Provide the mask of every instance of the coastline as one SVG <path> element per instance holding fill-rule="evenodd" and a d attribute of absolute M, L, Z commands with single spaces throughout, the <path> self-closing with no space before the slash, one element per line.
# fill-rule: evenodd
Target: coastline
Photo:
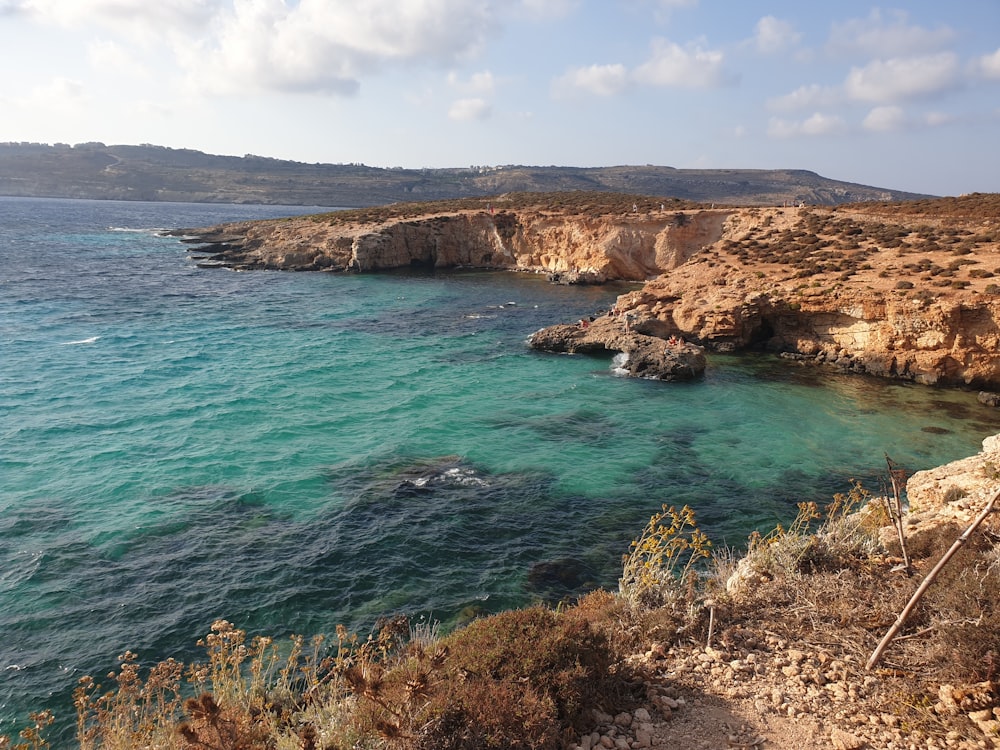
<path fill-rule="evenodd" d="M 470 209 L 469 203 L 399 204 L 391 207 L 178 231 L 192 236 L 190 253 L 197 261 L 227 268 L 341 272 L 370 272 L 405 267 L 507 269 L 549 274 L 555 279 L 592 283 L 608 280 L 643 282 L 643 289 L 620 296 L 615 307 L 634 316 L 636 332 L 664 340 L 675 335 L 712 352 L 760 350 L 849 372 L 932 385 L 987 390 L 1000 390 L 1000 284 L 996 284 L 992 259 L 1000 250 L 1000 196 L 980 195 L 897 204 L 857 204 L 837 207 L 715 208 L 643 197 L 588 194 L 555 202 L 547 195 L 518 194 L 496 197 Z"/>

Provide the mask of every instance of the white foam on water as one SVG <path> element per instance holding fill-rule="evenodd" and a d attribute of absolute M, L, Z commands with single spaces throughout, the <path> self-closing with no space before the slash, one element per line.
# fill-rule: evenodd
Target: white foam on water
<path fill-rule="evenodd" d="M 630 373 L 625 367 L 629 358 L 628 352 L 622 352 L 615 355 L 612 361 L 611 370 L 614 375 L 622 377 L 627 377 Z"/>
<path fill-rule="evenodd" d="M 114 226 L 109 226 L 107 231 L 116 232 L 158 235 L 171 230 L 165 227 L 157 228 L 138 228 Z"/>
<path fill-rule="evenodd" d="M 90 344 L 94 343 L 102 337 L 98 335 L 85 339 L 66 342 L 62 342 L 61 346 L 62 345 L 75 345 Z"/>

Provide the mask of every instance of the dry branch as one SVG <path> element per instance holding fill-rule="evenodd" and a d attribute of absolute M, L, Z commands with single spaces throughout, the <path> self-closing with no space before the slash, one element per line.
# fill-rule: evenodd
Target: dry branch
<path fill-rule="evenodd" d="M 1000 497 L 1000 488 L 993 494 L 982 511 L 942 557 L 931 571 L 927 575 L 872 654 L 866 665 L 866 669 L 870 670 L 880 662 L 883 653 L 899 630 L 900 630 L 927 589 L 947 563 L 978 527 L 993 509 L 996 502 Z"/>

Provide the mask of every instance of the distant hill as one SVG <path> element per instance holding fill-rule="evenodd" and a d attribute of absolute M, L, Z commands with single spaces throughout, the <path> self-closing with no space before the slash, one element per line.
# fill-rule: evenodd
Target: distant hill
<path fill-rule="evenodd" d="M 9 196 L 226 203 L 245 203 L 343 207 L 367 207 L 399 202 L 479 197 L 514 192 L 606 191 L 737 205 L 780 205 L 788 202 L 827 205 L 855 202 L 912 200 L 929 196 L 832 180 L 806 170 L 684 169 L 652 165 L 585 168 L 546 166 L 507 166 L 423 169 L 379 168 L 356 164 L 310 164 L 251 155 L 240 157 L 212 155 L 193 150 L 144 145 L 2 143 L 0 147 L 0 195 Z"/>

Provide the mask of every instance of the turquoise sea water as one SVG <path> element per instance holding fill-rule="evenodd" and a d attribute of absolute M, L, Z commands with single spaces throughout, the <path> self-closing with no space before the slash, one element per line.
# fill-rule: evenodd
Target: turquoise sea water
<path fill-rule="evenodd" d="M 533 330 L 600 310 L 626 288 L 554 287 L 538 276 L 477 272 L 346 275 L 196 269 L 181 243 L 154 230 L 304 212 L 294 208 L 0 199 L 0 704 L 0 732 L 12 731 L 32 708 L 53 707 L 62 722 L 72 722 L 70 692 L 81 674 L 106 674 L 126 648 L 145 662 L 198 656 L 195 641 L 221 616 L 257 634 L 330 633 L 339 622 L 365 632 L 380 615 L 402 613 L 453 622 L 471 612 L 488 612 L 616 584 L 621 555 L 660 503 L 691 504 L 714 543 L 738 545 L 751 530 L 789 521 L 799 500 L 826 502 L 856 477 L 877 488 L 885 454 L 914 471 L 977 452 L 984 436 L 1000 431 L 998 413 L 977 405 L 975 395 L 831 374 L 767 357 L 712 356 L 703 382 L 667 384 L 613 377 L 610 360 L 541 354 L 527 350 L 525 339 Z"/>

